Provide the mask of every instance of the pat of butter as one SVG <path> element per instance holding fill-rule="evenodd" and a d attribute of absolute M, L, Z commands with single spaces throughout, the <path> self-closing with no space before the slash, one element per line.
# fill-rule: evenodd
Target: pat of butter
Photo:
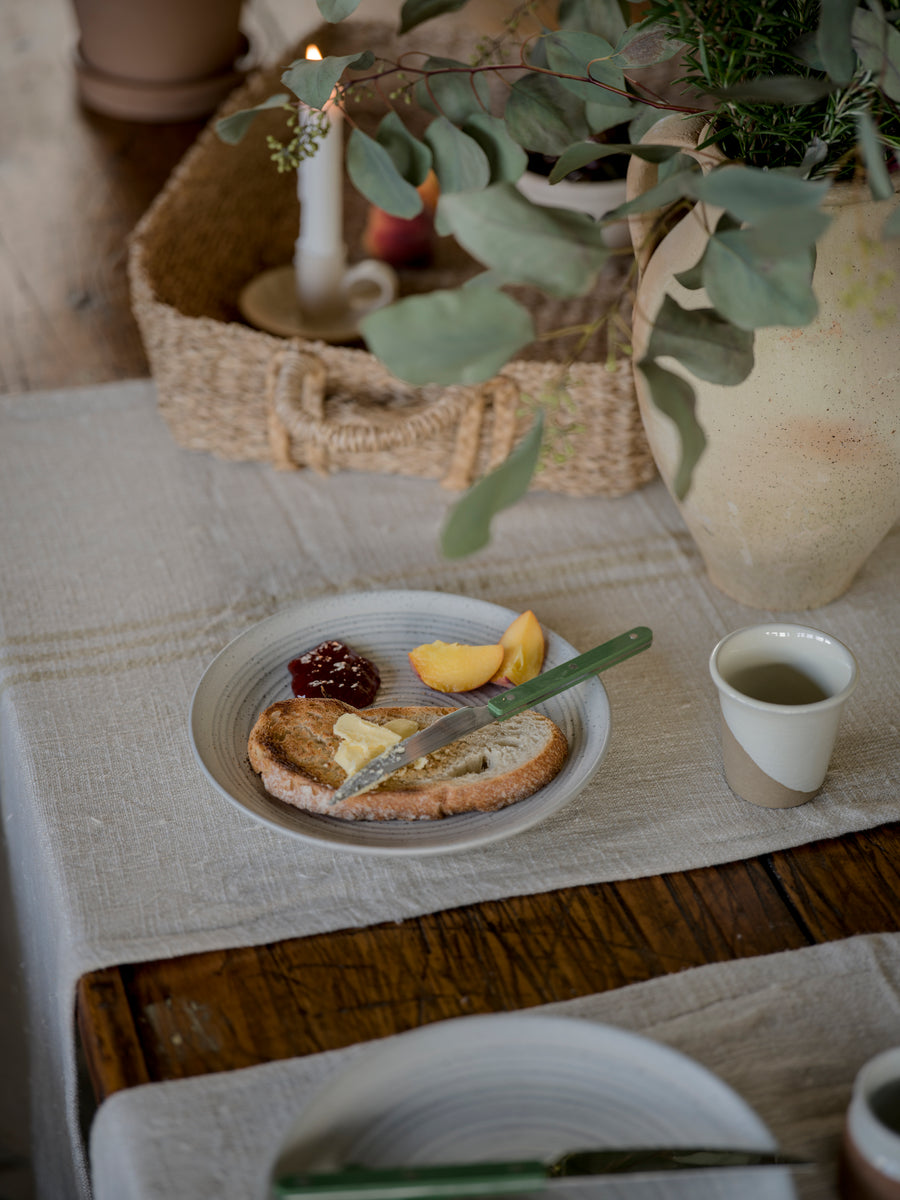
<path fill-rule="evenodd" d="M 383 725 L 367 721 L 355 714 L 344 714 L 340 715 L 332 729 L 342 740 L 335 756 L 335 763 L 343 768 L 348 777 L 356 772 L 367 763 L 418 729 L 414 722 L 403 719 L 395 719 Z"/>
<path fill-rule="evenodd" d="M 392 730 L 398 734 L 401 739 L 405 739 L 418 731 L 419 726 L 416 722 L 402 718 L 398 718 L 387 721 L 385 727 Z"/>

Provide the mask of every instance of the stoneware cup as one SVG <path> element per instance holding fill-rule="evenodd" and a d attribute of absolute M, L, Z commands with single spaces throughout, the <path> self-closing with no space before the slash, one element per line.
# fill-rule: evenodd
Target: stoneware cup
<path fill-rule="evenodd" d="M 771 622 L 741 629 L 723 637 L 711 654 L 710 671 L 719 693 L 722 721 L 722 746 L 725 775 L 732 790 L 744 800 L 769 808 L 790 808 L 810 800 L 823 785 L 843 707 L 857 684 L 857 667 L 853 655 L 840 641 L 821 631 L 797 624 Z"/>
<path fill-rule="evenodd" d="M 900 1200 L 900 1046 L 879 1054 L 863 1066 L 857 1075 L 845 1121 L 840 1167 L 840 1191 L 845 1200 Z"/>

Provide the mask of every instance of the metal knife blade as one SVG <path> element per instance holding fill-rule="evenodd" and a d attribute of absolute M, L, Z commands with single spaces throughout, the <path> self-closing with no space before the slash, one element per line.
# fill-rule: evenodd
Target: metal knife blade
<path fill-rule="evenodd" d="M 493 698 L 485 705 L 462 707 L 391 747 L 352 775 L 338 788 L 329 801 L 331 806 L 369 789 L 384 777 L 490 723 L 507 719 L 646 649 L 652 643 L 652 631 L 645 627 L 637 627 L 609 641 Z"/>
<path fill-rule="evenodd" d="M 285 1200 L 322 1196 L 323 1200 L 463 1200 L 461 1198 L 521 1194 L 559 1186 L 603 1182 L 622 1175 L 648 1178 L 673 1172 L 701 1172 L 713 1169 L 777 1167 L 792 1168 L 811 1166 L 815 1164 L 776 1152 L 724 1148 L 676 1147 L 668 1148 L 608 1149 L 571 1153 L 552 1163 L 523 1161 L 387 1168 L 347 1167 L 339 1171 L 284 1175 L 275 1181 L 273 1195 Z"/>

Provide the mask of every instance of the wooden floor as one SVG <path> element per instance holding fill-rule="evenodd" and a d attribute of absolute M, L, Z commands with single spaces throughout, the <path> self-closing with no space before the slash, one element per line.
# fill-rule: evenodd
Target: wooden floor
<path fill-rule="evenodd" d="M 859 933 L 900 929 L 900 824 L 722 867 L 627 882 L 589 886 L 461 908 L 407 922 L 100 971 L 81 981 L 77 1014 L 98 1098 L 143 1081 L 178 1078 L 324 1050 L 461 1014 L 516 1009 L 604 990 L 705 963 L 790 949 Z M 141 126 L 89 114 L 76 104 L 71 69 L 74 22 L 66 0 L 4 0 L 0 22 L 0 390 L 8 393 L 77 385 L 147 375 L 147 363 L 130 310 L 125 270 L 126 238 L 202 125 Z M 250 23 L 266 50 L 303 33 L 289 21 L 316 20 L 311 0 L 263 0 L 251 6 Z"/>

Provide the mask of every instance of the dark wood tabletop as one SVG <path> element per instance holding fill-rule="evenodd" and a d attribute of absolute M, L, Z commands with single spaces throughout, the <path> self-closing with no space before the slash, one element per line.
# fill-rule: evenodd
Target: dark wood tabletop
<path fill-rule="evenodd" d="M 626 882 L 598 884 L 468 906 L 407 921 L 96 971 L 80 980 L 77 1019 L 97 1099 L 142 1082 L 181 1078 L 317 1052 L 463 1014 L 519 1009 L 605 990 L 707 963 L 791 949 L 861 933 L 900 929 L 900 830 L 899 824 L 736 863 Z M 91 114 L 77 105 L 70 64 L 74 25 L 66 0 L 8 0 L 0 9 L 1 176 L 0 180 L 0 391 L 11 393 L 147 376 L 147 362 L 130 309 L 125 269 L 127 235 L 202 127 L 202 121 L 163 126 L 133 124 Z"/>

